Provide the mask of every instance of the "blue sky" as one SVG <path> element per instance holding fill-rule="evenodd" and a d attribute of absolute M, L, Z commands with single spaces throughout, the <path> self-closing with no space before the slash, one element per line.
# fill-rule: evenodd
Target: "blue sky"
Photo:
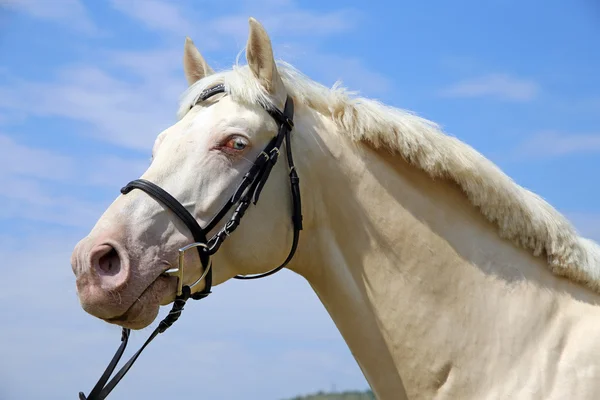
<path fill-rule="evenodd" d="M 262 21 L 273 39 L 276 57 L 290 62 L 313 78 L 329 86 L 340 78 L 347 87 L 395 106 L 409 109 L 441 124 L 446 131 L 475 147 L 522 185 L 539 194 L 568 216 L 585 236 L 600 240 L 600 52 L 600 6 L 593 0 L 525 2 L 515 0 L 392 2 L 260 0 L 228 2 L 139 0 L 84 1 L 76 0 L 0 0 L 0 256 L 5 262 L 0 288 L 0 360 L 0 399 L 44 398 L 52 399 L 74 398 L 78 390 L 89 391 L 118 344 L 119 330 L 95 320 L 78 307 L 69 260 L 73 244 L 87 232 L 124 183 L 139 176 L 149 162 L 151 145 L 159 132 L 174 122 L 178 97 L 185 85 L 181 62 L 184 37 L 189 34 L 214 69 L 229 68 L 245 45 L 249 15 Z M 360 389 L 368 387 L 344 342 L 306 282 L 287 271 L 262 281 L 226 283 L 207 299 L 190 305 L 177 325 L 151 345 L 112 396 L 113 400 L 147 396 L 159 398 L 171 395 L 176 369 L 179 393 L 201 392 L 200 397 L 214 399 L 277 399 L 323 389 Z M 148 335 L 148 330 L 133 335 L 132 350 Z"/>

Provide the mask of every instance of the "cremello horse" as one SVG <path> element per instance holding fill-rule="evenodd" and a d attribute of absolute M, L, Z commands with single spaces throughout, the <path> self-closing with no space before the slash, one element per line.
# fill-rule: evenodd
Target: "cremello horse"
<path fill-rule="evenodd" d="M 292 139 L 303 201 L 304 227 L 297 252 L 287 267 L 307 279 L 332 317 L 378 398 L 383 399 L 600 399 L 600 246 L 579 236 L 569 222 L 538 196 L 522 188 L 472 148 L 444 134 L 430 121 L 367 99 L 353 97 L 341 88 L 329 89 L 311 81 L 286 64 L 275 63 L 269 36 L 258 22 L 251 18 L 247 51 L 248 66 L 215 74 L 189 39 L 185 43 L 184 70 L 190 86 L 182 98 L 177 123 L 158 135 L 153 151 L 153 161 L 142 177 L 172 193 L 204 227 L 231 195 L 253 161 L 276 132 L 276 123 L 262 106 L 271 104 L 281 110 L 288 94 L 296 103 Z M 179 219 L 141 190 L 117 197 L 90 233 L 75 248 L 72 261 L 82 308 L 98 318 L 133 329 L 144 328 L 154 321 L 160 306 L 174 301 L 177 280 L 162 273 L 177 262 L 178 249 L 195 240 Z M 214 285 L 221 284 L 237 274 L 263 273 L 282 262 L 292 241 L 288 171 L 285 161 L 276 164 L 257 205 L 250 207 L 239 227 L 213 257 Z M 197 253 L 187 252 L 185 284 L 195 281 L 202 271 Z M 223 83 L 226 93 L 196 104 L 200 92 Z"/>

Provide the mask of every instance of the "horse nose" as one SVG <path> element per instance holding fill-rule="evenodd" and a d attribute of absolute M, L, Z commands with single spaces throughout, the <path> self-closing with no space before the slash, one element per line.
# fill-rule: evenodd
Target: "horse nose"
<path fill-rule="evenodd" d="M 89 264 L 93 272 L 98 278 L 104 288 L 109 289 L 116 289 L 125 283 L 127 279 L 127 272 L 124 261 L 121 254 L 111 244 L 100 244 L 91 249 L 89 256 L 90 260 Z"/>
<path fill-rule="evenodd" d="M 99 276 L 116 276 L 121 270 L 121 261 L 118 253 L 111 245 L 103 244 L 93 249 L 90 256 L 91 258 L 91 265 Z"/>
<path fill-rule="evenodd" d="M 93 244 L 92 239 L 85 239 L 76 246 L 72 259 L 73 270 L 76 276 L 76 284 L 81 306 L 89 313 L 100 318 L 111 318 L 124 312 L 129 305 L 121 301 L 127 290 L 130 276 L 129 260 L 126 251 L 119 246 L 102 242 Z"/>

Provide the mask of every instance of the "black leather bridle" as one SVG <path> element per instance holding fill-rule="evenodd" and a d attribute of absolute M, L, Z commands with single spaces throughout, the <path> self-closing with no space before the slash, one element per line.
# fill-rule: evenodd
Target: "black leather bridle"
<path fill-rule="evenodd" d="M 277 162 L 282 144 L 286 141 L 286 153 L 289 169 L 292 203 L 292 221 L 294 233 L 291 249 L 285 261 L 279 266 L 266 273 L 250 276 L 235 276 L 236 279 L 257 279 L 272 275 L 286 266 L 293 257 L 297 249 L 302 222 L 301 201 L 298 176 L 293 162 L 290 135 L 293 128 L 294 103 L 288 95 L 283 112 L 274 107 L 265 107 L 266 111 L 274 118 L 278 126 L 278 133 L 268 144 L 256 159 L 228 201 L 204 229 L 180 202 L 159 186 L 146 180 L 140 179 L 129 182 L 120 192 L 125 195 L 135 189 L 142 190 L 171 211 L 182 221 L 191 232 L 195 242 L 180 250 L 180 262 L 179 267 L 164 272 L 178 277 L 178 291 L 171 310 L 140 348 L 112 379 L 108 382 L 127 345 L 130 331 L 127 327 L 122 330 L 121 344 L 101 377 L 87 397 L 83 392 L 79 393 L 79 400 L 104 400 L 127 372 L 147 345 L 159 334 L 167 330 L 179 317 L 189 297 L 198 300 L 206 297 L 211 293 L 212 281 L 212 263 L 210 257 L 217 252 L 223 242 L 237 227 L 251 203 L 256 204 L 273 167 Z M 196 246 L 203 269 L 201 277 L 191 285 L 183 285 L 184 271 L 182 261 L 183 251 Z M 219 93 L 225 93 L 225 85 L 219 84 L 202 92 L 193 106 Z M 234 206 L 237 206 L 229 219 L 218 232 L 208 239 L 206 235 L 217 225 Z M 192 288 L 203 280 L 206 286 L 200 291 L 193 293 Z"/>

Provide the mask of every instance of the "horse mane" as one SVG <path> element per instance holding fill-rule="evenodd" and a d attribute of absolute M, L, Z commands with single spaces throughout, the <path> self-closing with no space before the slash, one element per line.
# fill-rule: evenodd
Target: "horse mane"
<path fill-rule="evenodd" d="M 287 63 L 278 62 L 278 70 L 289 95 L 293 96 L 296 104 L 302 104 L 330 118 L 342 132 L 354 141 L 368 143 L 377 149 L 384 148 L 400 155 L 411 165 L 424 171 L 433 179 L 447 179 L 457 184 L 476 208 L 491 222 L 497 226 L 499 235 L 521 247 L 529 250 L 536 256 L 545 255 L 553 273 L 584 284 L 600 293 L 600 246 L 592 241 L 579 236 L 570 222 L 554 208 L 539 196 L 517 184 L 493 163 L 471 147 L 456 138 L 443 133 L 438 125 L 407 111 L 388 106 L 377 101 L 356 96 L 337 83 L 330 89 L 310 79 Z M 247 67 L 235 65 L 233 69 L 208 76 L 192 85 L 182 96 L 178 113 L 179 119 L 184 116 L 203 90 L 218 83 L 224 83 L 228 94 L 238 101 L 248 104 L 276 105 L 276 100 L 267 95 Z"/>

